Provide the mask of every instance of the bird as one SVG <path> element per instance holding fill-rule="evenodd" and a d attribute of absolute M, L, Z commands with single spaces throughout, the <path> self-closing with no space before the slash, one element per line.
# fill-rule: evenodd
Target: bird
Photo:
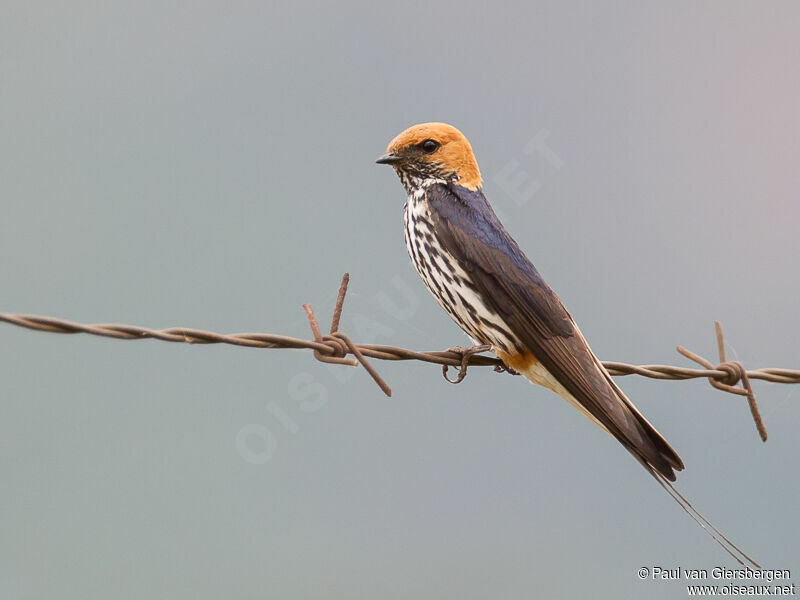
<path fill-rule="evenodd" d="M 432 122 L 413 125 L 393 138 L 376 162 L 393 167 L 408 195 L 404 210 L 404 237 L 407 251 L 420 278 L 444 310 L 478 347 L 489 347 L 508 369 L 558 394 L 608 434 L 612 435 L 705 530 L 738 562 L 758 565 L 708 522 L 672 484 L 685 466 L 679 455 L 625 395 L 596 356 L 567 309 L 501 223 L 484 195 L 480 170 L 468 139 L 455 127 L 445 123 Z"/>

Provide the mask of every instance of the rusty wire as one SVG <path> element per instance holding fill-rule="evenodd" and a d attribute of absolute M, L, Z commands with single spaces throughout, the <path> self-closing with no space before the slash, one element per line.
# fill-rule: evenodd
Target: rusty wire
<path fill-rule="evenodd" d="M 398 361 L 413 360 L 442 365 L 444 377 L 453 383 L 462 382 L 470 366 L 492 366 L 495 371 L 515 373 L 509 369 L 497 358 L 481 355 L 490 347 L 464 348 L 453 348 L 443 351 L 415 351 L 387 345 L 373 344 L 357 344 L 338 329 L 350 275 L 345 272 L 340 286 L 329 334 L 323 336 L 310 304 L 303 305 L 314 340 L 309 340 L 268 333 L 247 333 L 223 334 L 188 328 L 153 329 L 121 324 L 83 324 L 45 316 L 0 313 L 0 321 L 39 331 L 67 334 L 81 333 L 124 340 L 151 339 L 173 342 L 196 344 L 226 344 L 257 348 L 288 349 L 310 349 L 318 361 L 355 366 L 361 364 L 386 395 L 391 397 L 391 389 L 366 358 Z M 747 397 L 749 407 L 761 440 L 767 441 L 767 433 L 759 413 L 750 381 L 755 379 L 777 383 L 800 384 L 800 370 L 777 368 L 765 368 L 746 370 L 740 362 L 726 360 L 722 328 L 719 322 L 715 322 L 720 363 L 716 365 L 683 347 L 677 347 L 678 352 L 702 366 L 702 369 L 663 365 L 633 365 L 620 362 L 606 361 L 602 363 L 612 376 L 638 375 L 660 380 L 680 380 L 707 378 L 712 386 L 720 390 Z M 451 366 L 460 368 L 456 380 L 449 380 L 446 369 Z M 351 354 L 355 359 L 346 358 Z"/>

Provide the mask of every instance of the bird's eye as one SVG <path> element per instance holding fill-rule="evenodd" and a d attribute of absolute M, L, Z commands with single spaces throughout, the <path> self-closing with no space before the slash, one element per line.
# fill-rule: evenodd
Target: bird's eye
<path fill-rule="evenodd" d="M 432 139 L 425 139 L 420 145 L 421 149 L 426 153 L 430 154 L 436 151 L 440 147 L 439 143 Z"/>

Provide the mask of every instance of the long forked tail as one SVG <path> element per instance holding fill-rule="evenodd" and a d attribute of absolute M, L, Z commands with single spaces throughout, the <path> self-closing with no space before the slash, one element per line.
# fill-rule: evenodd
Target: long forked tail
<path fill-rule="evenodd" d="M 704 517 L 671 483 L 676 479 L 675 471 L 681 471 L 684 467 L 682 460 L 663 437 L 647 420 L 630 401 L 616 384 L 597 358 L 591 353 L 594 364 L 605 380 L 607 387 L 594 389 L 606 402 L 607 412 L 593 413 L 577 399 L 537 361 L 519 365 L 510 360 L 511 365 L 533 383 L 547 387 L 561 396 L 601 428 L 619 441 L 691 518 L 717 542 L 739 565 L 761 568 L 759 564 L 745 553 Z"/>
<path fill-rule="evenodd" d="M 644 417 L 619 388 L 602 365 L 597 361 L 598 366 L 602 368 L 608 382 L 638 422 L 641 429 L 656 449 L 657 462 L 652 461 L 641 450 L 641 445 L 630 444 L 628 440 L 619 439 L 634 457 L 638 460 L 660 485 L 699 526 L 707 533 L 732 557 L 741 565 L 761 568 L 759 564 L 732 542 L 700 513 L 693 506 L 684 495 L 679 492 L 672 483 L 676 479 L 673 469 L 680 471 L 684 468 L 682 460 L 663 437 Z"/>
<path fill-rule="evenodd" d="M 760 569 L 762 566 L 749 556 L 732 542 L 700 513 L 693 506 L 673 485 L 667 478 L 640 459 L 640 461 L 643 465 L 659 484 L 703 530 L 707 533 L 733 558 L 742 566 Z"/>

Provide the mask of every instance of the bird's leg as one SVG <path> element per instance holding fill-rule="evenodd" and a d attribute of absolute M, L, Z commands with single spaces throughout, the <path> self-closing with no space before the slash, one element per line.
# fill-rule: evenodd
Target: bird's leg
<path fill-rule="evenodd" d="M 449 352 L 453 352 L 459 354 L 461 357 L 460 369 L 456 379 L 452 380 L 448 378 L 448 365 L 443 365 L 442 370 L 444 378 L 449 382 L 455 384 L 460 383 L 466 377 L 468 364 L 469 360 L 472 355 L 484 352 L 491 350 L 492 346 L 491 345 L 483 344 L 484 345 L 467 346 L 447 348 Z"/>

